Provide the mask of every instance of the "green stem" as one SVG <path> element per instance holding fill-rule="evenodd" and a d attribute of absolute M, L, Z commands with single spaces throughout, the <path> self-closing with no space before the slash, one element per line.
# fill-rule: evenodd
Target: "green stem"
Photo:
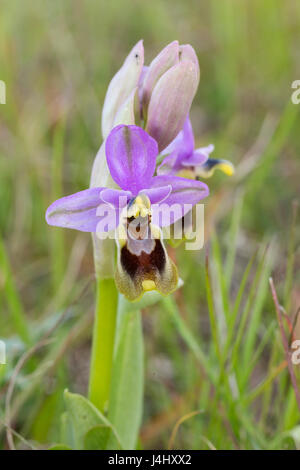
<path fill-rule="evenodd" d="M 117 290 L 113 279 L 106 279 L 102 280 L 97 280 L 97 290 L 96 309 L 94 322 L 93 337 L 90 371 L 89 392 L 89 399 L 100 411 L 104 411 L 109 396 L 111 377 L 113 354 L 115 340 L 116 318 L 117 314 L 118 296 Z"/>

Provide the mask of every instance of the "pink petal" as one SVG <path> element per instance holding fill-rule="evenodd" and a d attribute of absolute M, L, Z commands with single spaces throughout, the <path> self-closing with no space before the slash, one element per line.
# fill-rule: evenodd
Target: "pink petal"
<path fill-rule="evenodd" d="M 107 163 L 111 174 L 115 182 L 125 191 L 131 191 L 134 196 L 141 190 L 150 187 L 152 177 L 155 171 L 158 150 L 156 141 L 152 138 L 142 129 L 136 126 L 130 126 L 120 125 L 113 129 L 106 141 L 106 151 Z"/>
<path fill-rule="evenodd" d="M 182 128 L 189 112 L 191 104 L 197 90 L 199 79 L 198 70 L 196 66 L 192 61 L 185 60 L 170 68 L 158 81 L 153 91 L 148 108 L 147 122 L 146 131 L 157 141 L 160 151 L 166 148 L 169 143 L 175 138 Z"/>

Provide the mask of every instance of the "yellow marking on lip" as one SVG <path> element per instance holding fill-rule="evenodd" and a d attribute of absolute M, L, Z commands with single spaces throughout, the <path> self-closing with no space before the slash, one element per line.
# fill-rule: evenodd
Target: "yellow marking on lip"
<path fill-rule="evenodd" d="M 145 292 L 147 291 L 151 291 L 156 289 L 156 285 L 155 285 L 154 281 L 150 280 L 144 280 L 142 283 L 142 287 Z"/>

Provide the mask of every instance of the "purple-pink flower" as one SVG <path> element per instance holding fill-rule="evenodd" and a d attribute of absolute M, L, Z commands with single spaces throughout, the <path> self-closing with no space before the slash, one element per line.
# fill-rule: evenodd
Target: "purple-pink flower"
<path fill-rule="evenodd" d="M 115 276 L 117 287 L 129 300 L 136 300 L 146 291 L 155 289 L 164 294 L 172 292 L 178 286 L 178 276 L 176 267 L 169 257 L 163 243 L 160 227 L 172 224 L 184 216 L 192 207 L 209 194 L 208 186 L 202 182 L 171 175 L 155 175 L 158 150 L 157 142 L 139 127 L 131 125 L 119 125 L 112 130 L 106 140 L 105 149 L 108 168 L 113 179 L 120 189 L 100 187 L 90 188 L 60 199 L 51 204 L 46 213 L 46 221 L 51 225 L 75 229 L 87 232 L 96 232 L 97 236 L 116 229 L 116 239 L 118 246 L 118 255 Z"/>
<path fill-rule="evenodd" d="M 230 161 L 222 159 L 216 159 L 210 158 L 210 154 L 214 151 L 214 147 L 213 143 L 207 146 L 195 149 L 195 144 L 193 131 L 189 115 L 184 124 L 183 128 L 177 136 L 161 154 L 165 157 L 158 169 L 158 174 L 180 174 L 185 175 L 190 174 L 195 177 L 202 177 L 206 178 L 212 176 L 215 169 L 219 169 L 231 176 L 234 172 L 234 168 Z"/>
<path fill-rule="evenodd" d="M 114 189 L 102 187 L 90 188 L 60 199 L 51 204 L 46 213 L 47 224 L 89 232 L 96 232 L 99 223 L 103 217 L 98 215 L 99 207 L 106 208 L 108 213 L 116 215 L 107 228 L 103 226 L 103 231 L 108 231 L 116 228 L 119 223 L 120 210 L 139 195 L 144 193 L 149 199 L 150 203 L 158 208 L 161 203 L 169 207 L 175 204 L 182 210 L 174 212 L 168 223 L 173 223 L 184 215 L 194 205 L 207 196 L 209 192 L 207 185 L 202 182 L 171 175 L 162 175 L 154 176 L 156 167 L 156 160 L 158 153 L 157 142 L 142 129 L 136 126 L 119 125 L 113 129 L 106 141 L 106 157 L 111 176 L 120 189 Z M 163 219 L 159 225 L 165 226 Z"/>

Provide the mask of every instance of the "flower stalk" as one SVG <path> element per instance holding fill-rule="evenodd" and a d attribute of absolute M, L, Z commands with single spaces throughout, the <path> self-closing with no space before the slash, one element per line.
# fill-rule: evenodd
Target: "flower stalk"
<path fill-rule="evenodd" d="M 113 279 L 97 279 L 96 307 L 93 331 L 92 348 L 91 362 L 90 366 L 89 397 L 90 401 L 102 412 L 105 410 L 109 396 L 111 379 L 113 356 L 115 338 L 118 298 L 118 293 Z"/>

